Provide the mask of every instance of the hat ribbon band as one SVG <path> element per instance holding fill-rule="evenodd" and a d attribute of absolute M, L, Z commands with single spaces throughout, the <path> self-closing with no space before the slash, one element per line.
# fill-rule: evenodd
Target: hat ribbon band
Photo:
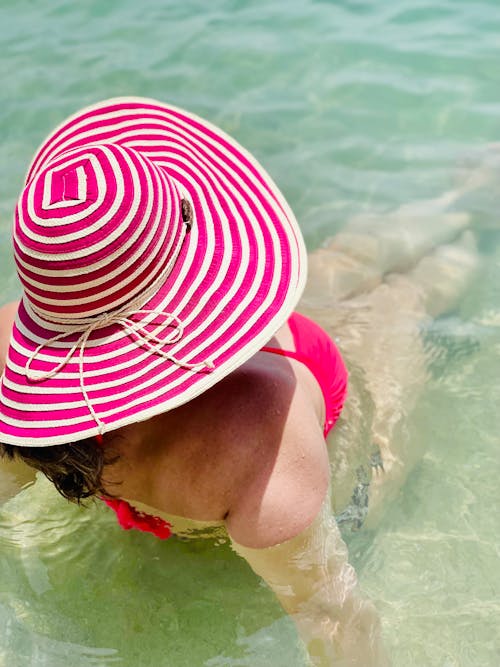
<path fill-rule="evenodd" d="M 105 424 L 98 416 L 89 397 L 85 386 L 84 365 L 84 354 L 88 340 L 93 331 L 114 324 L 120 324 L 136 345 L 145 349 L 151 353 L 170 361 L 179 367 L 196 372 L 213 370 L 215 366 L 211 360 L 193 363 L 183 361 L 163 350 L 164 346 L 173 344 L 181 340 L 184 334 L 184 325 L 181 319 L 173 314 L 155 310 L 139 309 L 125 314 L 124 312 L 106 313 L 97 318 L 82 329 L 82 325 L 71 327 L 39 345 L 29 357 L 25 366 L 26 377 L 33 382 L 39 382 L 52 378 L 66 366 L 78 350 L 79 376 L 80 386 L 85 403 L 99 430 L 99 435 L 103 432 Z M 32 362 L 36 360 L 42 350 L 49 347 L 54 343 L 74 333 L 82 333 L 78 339 L 68 351 L 65 357 L 51 369 L 46 371 L 35 371 L 31 369 Z M 145 329 L 143 324 L 129 318 L 134 314 L 152 314 L 167 318 L 161 324 L 155 325 L 160 329 L 165 329 L 175 324 L 172 334 L 163 340 Z"/>

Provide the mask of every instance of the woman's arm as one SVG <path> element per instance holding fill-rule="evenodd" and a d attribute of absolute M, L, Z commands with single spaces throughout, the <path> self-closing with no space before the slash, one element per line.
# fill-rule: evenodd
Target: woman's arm
<path fill-rule="evenodd" d="M 0 307 L 0 376 L 3 372 L 6 358 L 11 336 L 13 324 L 18 310 L 19 302 L 17 301 L 8 303 Z"/>
<path fill-rule="evenodd" d="M 306 646 L 312 662 L 317 667 L 344 666 L 371 667 L 387 665 L 388 661 L 381 642 L 379 617 L 373 604 L 360 593 L 355 572 L 348 562 L 347 548 L 341 537 L 330 507 L 330 500 L 328 496 L 319 513 L 310 526 L 295 537 L 281 544 L 263 549 L 245 547 L 233 541 L 233 549 L 246 560 L 257 574 L 262 577 L 275 593 L 283 607 L 295 621 L 299 633 Z"/>
<path fill-rule="evenodd" d="M 0 503 L 17 494 L 24 484 L 34 480 L 36 471 L 20 461 L 9 461 L 0 456 Z M 3 372 L 4 366 L 10 340 L 14 320 L 17 313 L 19 302 L 11 302 L 0 307 L 0 376 Z"/>
<path fill-rule="evenodd" d="M 348 554 L 332 512 L 329 494 L 329 459 L 321 428 L 315 419 L 307 401 L 298 394 L 290 409 L 283 432 L 283 437 L 270 474 L 260 474 L 261 466 L 255 466 L 255 476 L 239 486 L 238 494 L 225 522 L 235 551 L 245 559 L 256 573 L 263 578 L 275 593 L 283 607 L 293 618 L 314 664 L 319 667 L 347 665 L 362 667 L 379 667 L 387 664 L 380 637 L 380 623 L 374 605 L 360 594 L 354 570 L 348 561 Z"/>

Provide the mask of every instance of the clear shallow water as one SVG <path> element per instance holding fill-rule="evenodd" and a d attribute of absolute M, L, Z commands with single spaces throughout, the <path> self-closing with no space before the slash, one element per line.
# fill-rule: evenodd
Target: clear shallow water
<path fill-rule="evenodd" d="M 441 342 L 442 355 L 433 362 L 433 377 L 409 424 L 415 445 L 425 444 L 426 454 L 376 529 L 346 536 L 363 588 L 378 602 L 395 667 L 496 667 L 500 662 L 498 635 L 500 620 L 498 560 L 498 450 L 500 426 L 500 313 L 499 150 L 487 146 L 500 140 L 500 5 L 494 0 L 298 2 L 259 1 L 169 2 L 40 2 L 0 0 L 1 89 L 0 126 L 0 295 L 4 301 L 19 294 L 8 241 L 12 208 L 34 148 L 54 125 L 84 104 L 119 94 L 149 95 L 191 109 L 222 126 L 256 154 L 278 182 L 296 212 L 311 251 L 355 215 L 377 213 L 376 226 L 397 225 L 397 217 L 384 215 L 404 204 L 435 197 L 469 177 L 480 175 L 482 184 L 455 205 L 472 217 L 483 259 L 479 275 L 455 313 L 437 323 L 426 335 Z M 0 508 L 0 628 L 0 665 L 10 667 L 109 666 L 136 667 L 304 665 L 293 629 L 269 593 L 226 546 L 203 541 L 161 543 L 147 536 L 120 532 L 103 506 L 85 512 L 69 506 L 41 481 Z"/>

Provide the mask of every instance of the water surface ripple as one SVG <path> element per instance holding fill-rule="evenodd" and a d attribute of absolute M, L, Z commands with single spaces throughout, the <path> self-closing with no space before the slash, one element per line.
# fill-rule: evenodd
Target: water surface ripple
<path fill-rule="evenodd" d="M 409 425 L 415 445 L 424 445 L 425 455 L 376 530 L 346 535 L 363 586 L 377 602 L 395 667 L 496 667 L 500 662 L 498 631 L 500 624 L 498 560 L 498 434 L 500 430 L 500 254 L 498 221 L 500 182 L 500 6 L 497 0 L 287 0 L 255 0 L 118 1 L 0 0 L 1 93 L 0 118 L 0 288 L 3 301 L 20 293 L 9 248 L 12 211 L 31 155 L 46 133 L 77 108 L 109 96 L 134 94 L 156 97 L 207 116 L 253 151 L 277 180 L 298 216 L 311 251 L 356 216 L 370 216 L 376 228 L 396 228 L 418 203 L 473 181 L 474 187 L 456 203 L 456 211 L 469 216 L 478 238 L 482 261 L 479 275 L 458 308 L 424 333 L 435 349 L 429 385 Z M 293 629 L 273 598 L 226 545 L 200 541 L 160 543 L 146 536 L 120 532 L 103 506 L 83 510 L 66 504 L 42 480 L 0 507 L 0 628 L 0 667 L 140 667 L 299 666 L 305 663 Z"/>

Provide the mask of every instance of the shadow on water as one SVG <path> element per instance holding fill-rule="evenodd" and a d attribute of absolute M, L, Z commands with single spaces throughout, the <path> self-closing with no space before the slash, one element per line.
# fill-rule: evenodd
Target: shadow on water
<path fill-rule="evenodd" d="M 70 505 L 58 496 L 46 480 L 39 477 L 34 485 L 24 490 L 0 509 L 0 569 L 1 573 L 0 622 L 5 631 L 0 652 L 0 664 L 10 667 L 24 667 L 32 664 L 38 667 L 77 667 L 118 665 L 134 667 L 174 667 L 205 665 L 302 665 L 301 654 L 293 629 L 272 596 L 227 544 L 208 539 L 183 541 L 175 538 L 162 542 L 150 535 L 120 530 L 108 509 L 98 503 L 85 509 Z"/>
<path fill-rule="evenodd" d="M 468 172 L 485 163 L 493 177 L 459 201 L 460 209 L 468 211 L 479 234 L 479 250 L 486 263 L 482 275 L 454 315 L 437 321 L 424 333 L 433 350 L 432 377 L 409 425 L 412 440 L 427 451 L 376 528 L 345 535 L 363 587 L 378 604 L 395 667 L 499 667 L 500 657 L 497 640 L 500 617 L 498 567 L 498 437 L 500 430 L 500 264 L 498 210 L 499 70 L 499 0 L 369 1 L 279 0 L 161 3 L 156 0 L 76 3 L 20 0 L 0 3 L 0 41 L 6 76 L 2 80 L 0 188 L 0 290 L 3 302 L 20 295 L 10 248 L 10 228 L 15 199 L 33 151 L 47 131 L 81 106 L 113 95 L 134 94 L 154 96 L 200 113 L 223 127 L 254 152 L 276 179 L 296 213 L 310 247 L 318 246 L 356 214 L 374 211 L 385 224 L 385 211 L 447 191 L 457 169 Z M 292 627 L 269 592 L 228 547 L 205 540 L 160 542 L 151 536 L 120 531 L 109 511 L 100 505 L 84 510 L 66 504 L 44 480 L 39 481 L 0 507 L 0 667 L 298 667 L 305 664 Z"/>

